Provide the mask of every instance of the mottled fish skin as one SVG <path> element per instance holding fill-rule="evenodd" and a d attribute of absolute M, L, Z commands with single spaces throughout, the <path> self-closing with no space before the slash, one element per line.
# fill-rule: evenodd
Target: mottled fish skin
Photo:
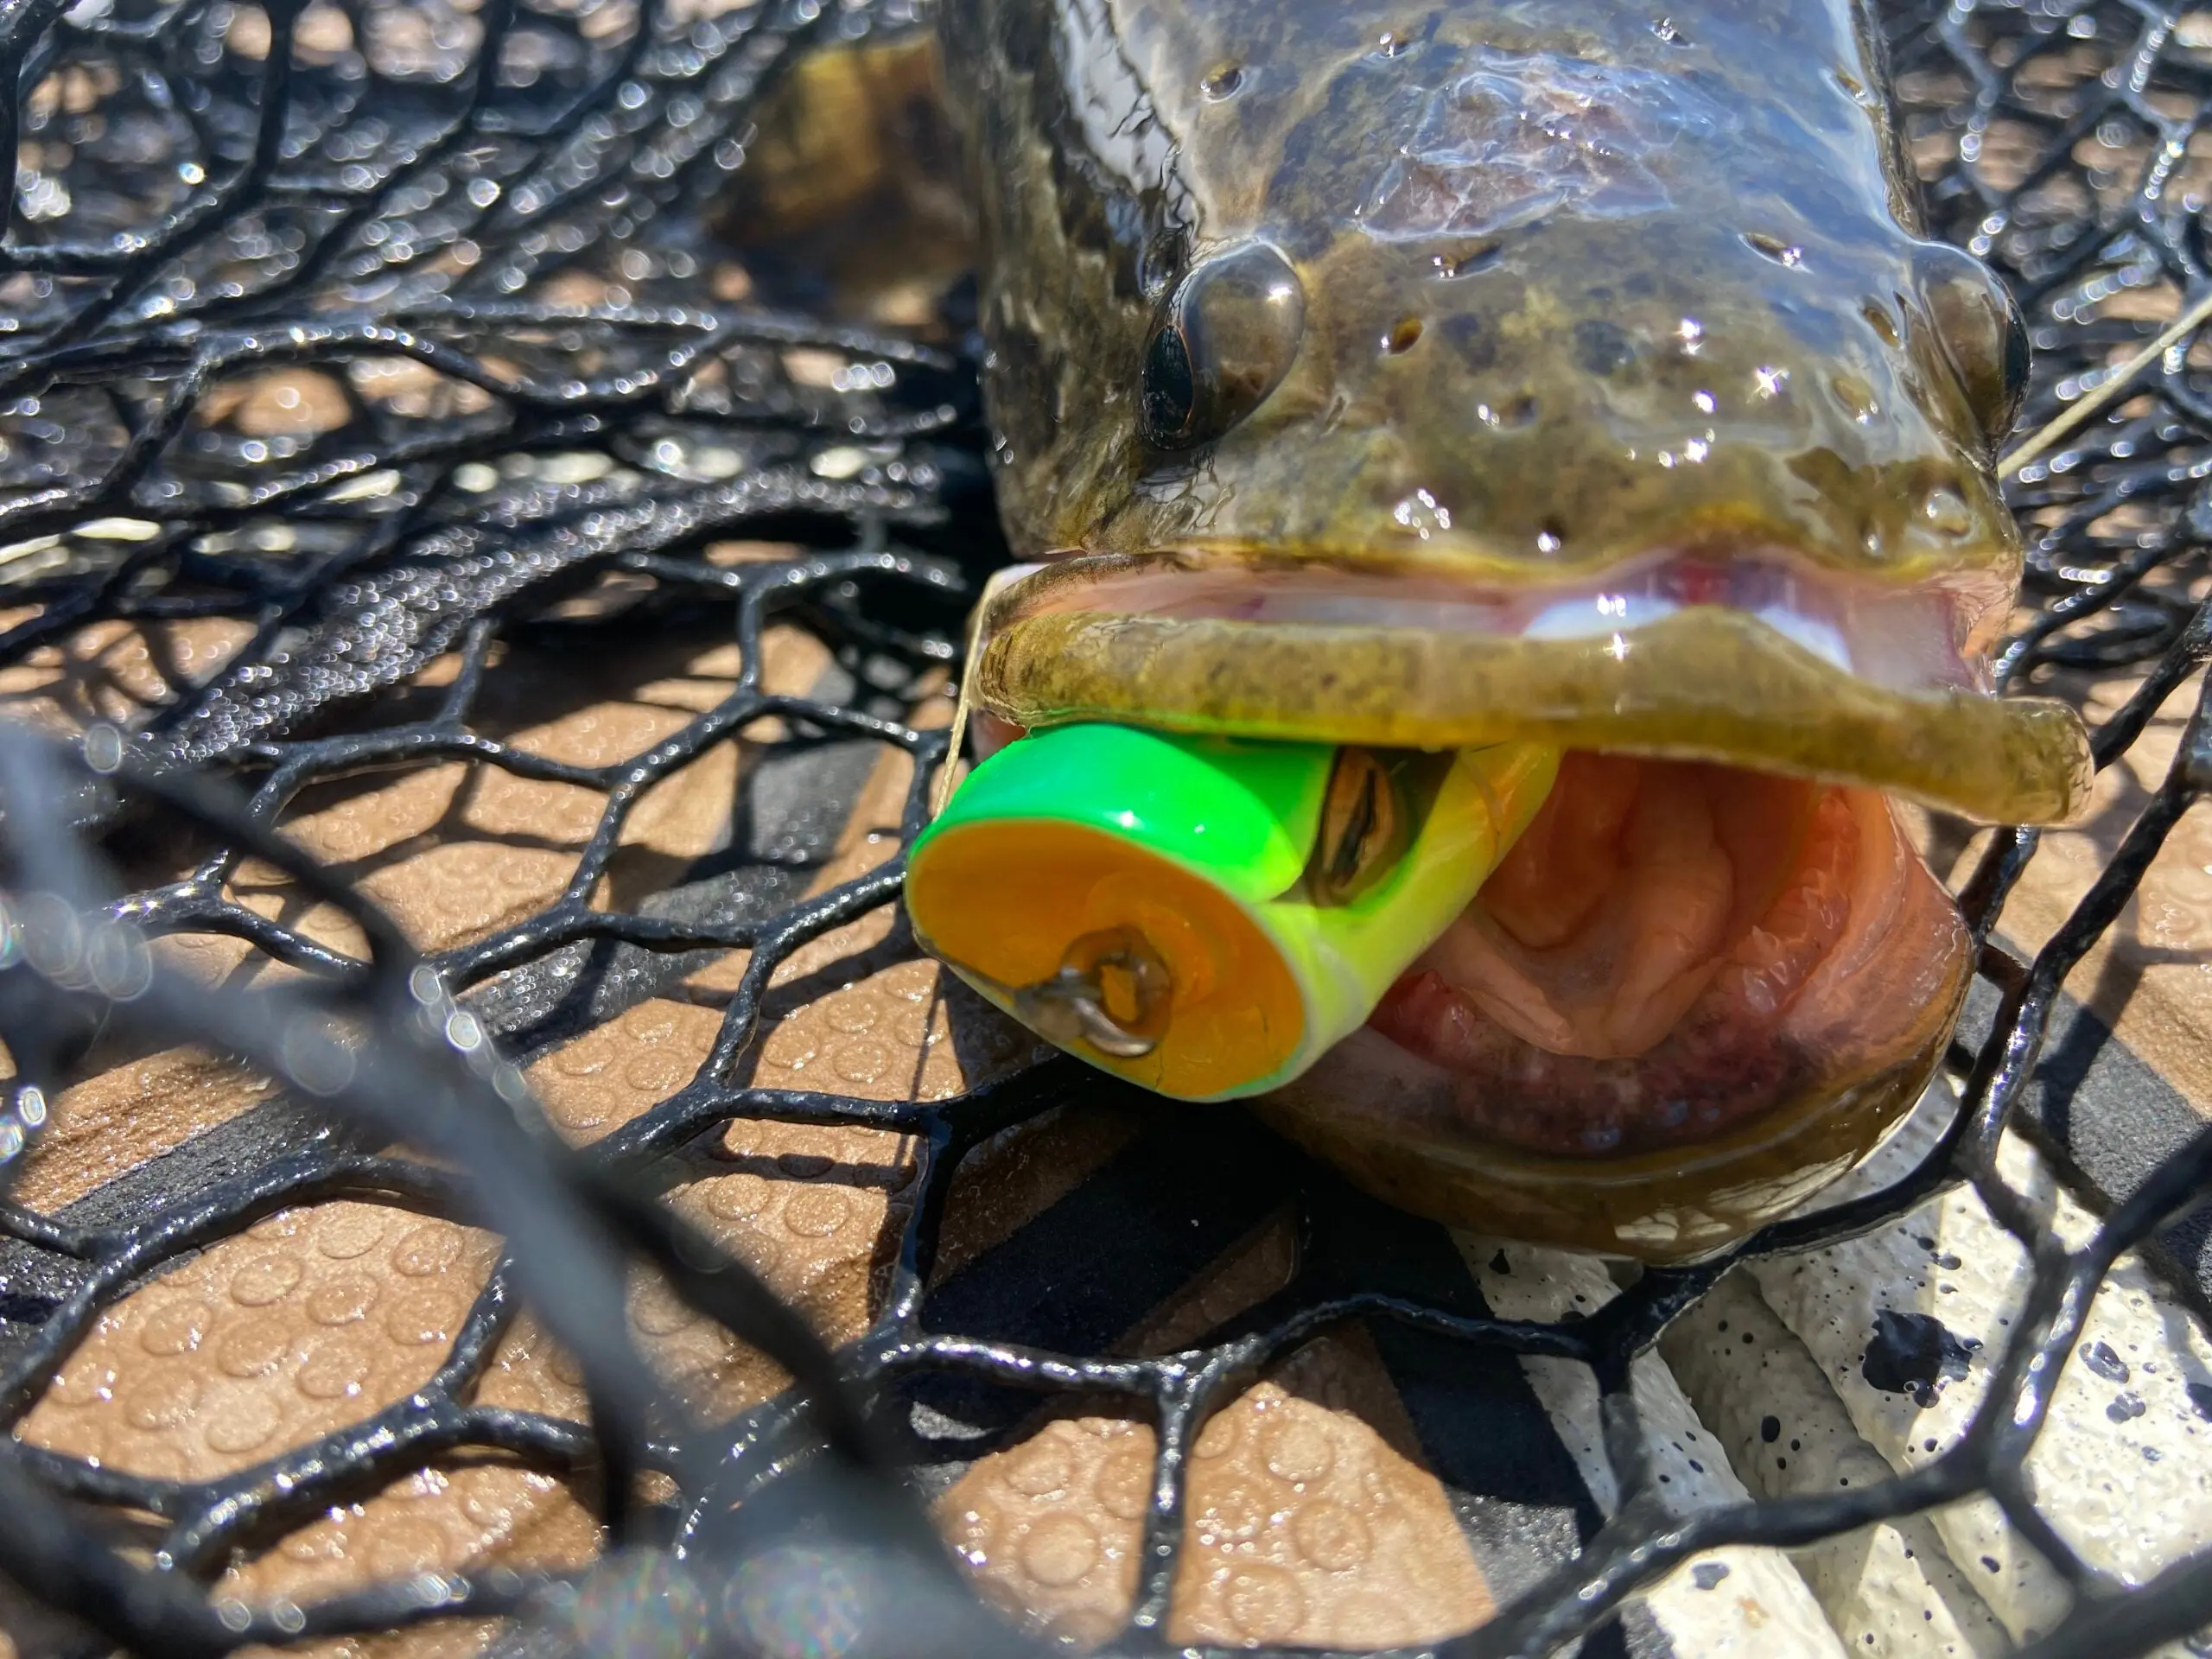
<path fill-rule="evenodd" d="M 942 0 L 945 64 L 981 190 L 986 376 L 1007 526 L 1024 553 L 1212 548 L 1368 568 L 1455 570 L 1544 582 L 1661 547 L 1787 548 L 1825 568 L 1901 582 L 1946 582 L 1980 608 L 2000 607 L 2017 579 L 2019 545 L 1987 463 L 2006 410 L 1978 409 L 1969 385 L 2003 375 L 2008 301 L 1976 261 L 1923 236 L 1887 105 L 1877 35 L 1857 0 L 1699 0 L 1669 14 L 1605 0 L 1462 0 L 1442 7 L 1338 0 Z M 1294 361 L 1270 397 L 1217 441 L 1177 453 L 1147 443 L 1139 427 L 1139 369 L 1165 300 L 1185 271 L 1253 238 L 1281 251 L 1301 282 L 1305 321 Z"/>

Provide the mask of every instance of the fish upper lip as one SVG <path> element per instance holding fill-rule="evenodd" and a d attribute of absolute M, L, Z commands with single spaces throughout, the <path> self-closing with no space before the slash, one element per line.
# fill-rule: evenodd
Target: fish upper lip
<path fill-rule="evenodd" d="M 978 612 L 969 679 L 973 705 L 1020 728 L 1096 720 L 1193 733 L 1427 749 L 1520 741 L 1716 762 L 1887 790 L 1983 823 L 2069 823 L 2088 808 L 2092 771 L 2087 731 L 2075 709 L 2054 699 L 1994 697 L 1978 670 L 1988 609 L 1936 584 L 1870 596 L 1796 570 L 1794 590 L 1765 586 L 1793 573 L 1748 561 L 1731 568 L 1662 555 L 1639 587 L 1616 569 L 1586 584 L 1486 588 L 1416 572 L 1395 578 L 1284 563 L 1091 556 L 1001 572 Z"/>
<path fill-rule="evenodd" d="M 997 609 L 1006 618 L 1079 611 L 1198 620 L 1371 628 L 1405 627 L 1508 639 L 1611 640 L 1700 605 L 1745 614 L 1837 668 L 1880 689 L 1907 693 L 1992 691 L 1988 645 L 2005 612 L 2001 582 L 1968 574 L 1906 587 L 1817 568 L 1784 550 L 1720 551 L 1661 550 L 1599 571 L 1573 573 L 1553 581 L 1479 582 L 1463 576 L 1405 571 L 1378 575 L 1310 561 L 1270 563 L 1204 552 L 1137 556 L 1071 556 L 1027 567 L 1042 580 L 1017 583 Z"/>

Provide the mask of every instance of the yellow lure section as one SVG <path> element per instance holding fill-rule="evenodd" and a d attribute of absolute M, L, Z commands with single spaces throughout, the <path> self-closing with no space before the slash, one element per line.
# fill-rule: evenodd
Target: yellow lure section
<path fill-rule="evenodd" d="M 1109 724 L 1052 728 L 1013 743 L 978 766 L 913 847 L 905 881 L 907 908 L 919 941 L 995 1004 L 1079 1058 L 1164 1096 L 1217 1101 L 1262 1093 L 1291 1080 L 1365 1021 L 1392 983 L 1459 914 L 1541 807 L 1558 770 L 1557 749 L 1516 742 L 1439 754 L 1174 734 Z"/>

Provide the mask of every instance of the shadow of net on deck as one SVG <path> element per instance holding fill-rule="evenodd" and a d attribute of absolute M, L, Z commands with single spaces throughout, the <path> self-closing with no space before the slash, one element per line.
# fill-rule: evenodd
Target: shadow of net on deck
<path fill-rule="evenodd" d="M 1315 1334 L 1357 1319 L 1410 1325 L 1470 1348 L 1579 1362 L 1598 1378 L 1622 1503 L 1576 1560 L 1439 1653 L 1541 1653 L 1594 1629 L 1688 1555 L 1731 1541 L 1794 1545 L 1985 1492 L 2075 1594 L 2037 1656 L 2118 1656 L 2212 1624 L 2212 1559 L 2129 1588 L 2084 1560 L 2039 1510 L 2024 1471 L 2096 1287 L 2113 1264 L 2212 1192 L 2212 1135 L 2180 1146 L 2072 1249 L 1997 1166 L 2068 976 L 2120 918 L 2173 825 L 2212 782 L 2203 708 L 2086 898 L 2031 961 L 1995 933 L 2038 837 L 1999 833 L 1963 891 L 1998 1005 L 1949 1130 L 1907 1179 L 1842 1208 L 1777 1225 L 1716 1263 L 1649 1272 L 1588 1319 L 1549 1325 L 1472 1316 L 1368 1285 L 1339 1235 L 1315 1229 L 1289 1287 L 1186 1351 L 1135 1357 L 1048 1351 L 925 1326 L 921 1313 L 956 1166 L 1001 1131 L 1110 1086 L 1065 1060 L 1014 1068 L 945 1099 L 901 1103 L 765 1086 L 750 1063 L 778 971 L 833 931 L 895 904 L 897 858 L 816 882 L 836 828 L 641 862 L 632 830 L 659 785 L 741 746 L 756 781 L 791 761 L 785 818 L 821 784 L 809 758 L 905 756 L 899 832 L 912 835 L 945 740 L 924 716 L 957 667 L 959 620 L 995 546 L 958 302 L 881 332 L 762 308 L 701 223 L 747 155 L 759 92 L 796 53 L 905 22 L 888 6 L 799 0 L 428 0 L 397 5 L 8 0 L 0 15 L 17 186 L 0 213 L 0 672 L 34 725 L 0 741 L 7 923 L 0 1027 L 10 1061 L 0 1149 L 16 1165 L 95 1046 L 202 1044 L 276 1081 L 294 1131 L 88 1223 L 10 1205 L 0 1228 L 54 1292 L 8 1314 L 0 1403 L 16 1430 L 105 1312 L 160 1269 L 302 1203 L 358 1198 L 488 1228 L 502 1251 L 429 1382 L 348 1427 L 213 1480 L 156 1478 L 16 1440 L 0 1454 L 0 1570 L 79 1643 L 183 1656 L 507 1615 L 518 1651 L 940 1654 L 1028 1651 L 970 1590 L 905 1484 L 882 1399 L 921 1376 L 1118 1402 L 1156 1427 L 1131 1619 L 1108 1651 L 1165 1651 L 1193 1443 L 1211 1413 Z M 1961 4 L 1886 18 L 1936 227 L 2002 268 L 2032 321 L 2039 367 L 2024 429 L 2051 417 L 2206 291 L 2212 34 L 2139 4 Z M 1675 1516 L 1659 1499 L 1628 1367 L 1733 1263 L 1860 1233 L 1963 1181 L 2031 1255 L 2034 1285 L 1967 1433 L 1943 1455 L 1882 1484 Z M 2202 551 L 2212 529 L 2212 346 L 2183 342 L 2124 401 L 2017 480 L 2033 606 L 2002 663 L 2009 683 L 2126 669 L 2139 681 L 2097 728 L 2099 760 L 2114 762 L 2212 654 Z M 661 1201 L 672 1153 L 734 1122 L 856 1126 L 909 1135 L 916 1164 L 869 1325 L 835 1353 L 741 1261 Z M 520 913 L 446 942 L 411 941 L 352 877 L 277 833 L 291 812 L 365 777 L 441 765 L 588 796 L 565 870 Z M 593 1492 L 613 1553 L 582 1572 L 418 1573 L 306 1605 L 210 1594 L 229 1560 L 440 1457 L 492 1451 Z M 706 630 L 737 647 L 728 683 L 633 750 L 588 762 L 548 753 L 481 715 L 521 658 L 583 665 L 660 631 Z M 704 1064 L 582 1150 L 549 1129 L 520 1068 L 715 959 L 735 963 Z M 733 1418 L 672 1386 L 630 1339 L 624 1300 L 638 1271 L 796 1379 Z M 582 1417 L 485 1403 L 475 1393 L 500 1340 L 528 1317 L 575 1357 Z M 815 641 L 811 679 L 777 676 L 775 639 Z M 181 938 L 232 941 L 219 973 L 167 949 Z M 1297 1165 L 1301 1205 L 1325 1202 L 1332 1178 Z"/>

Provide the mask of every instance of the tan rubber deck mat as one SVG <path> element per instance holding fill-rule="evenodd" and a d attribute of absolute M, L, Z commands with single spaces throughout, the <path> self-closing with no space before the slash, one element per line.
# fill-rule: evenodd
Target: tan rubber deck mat
<path fill-rule="evenodd" d="M 1167 1635 L 1176 1642 L 1414 1645 L 1471 1628 L 1571 1557 L 1612 1504 L 1587 1376 L 1381 1325 L 1350 1328 L 1292 1355 L 1213 1419 L 1198 1440 Z M 346 1201 L 294 1208 L 169 1268 L 114 1306 L 65 1365 L 22 1428 L 30 1444 L 162 1480 L 248 1478 L 275 1452 L 342 1433 L 431 1378 L 497 1261 L 496 1241 L 479 1230 L 385 1205 Z M 1294 1155 L 1236 1110 L 1179 1107 L 1104 1090 L 987 1144 L 956 1182 L 931 1301 L 931 1325 L 1079 1352 L 1168 1353 L 1266 1302 L 1294 1270 L 1287 1198 L 1301 1176 Z M 930 1378 L 912 1391 L 916 1463 L 948 1541 L 1014 1619 L 1079 1648 L 1103 1640 L 1128 1614 L 1153 1430 L 1109 1402 L 1049 1402 Z M 531 912 L 559 891 L 598 810 L 590 793 L 443 763 L 319 789 L 286 817 L 289 832 L 372 891 L 426 948 L 461 944 Z M 880 1307 L 889 1252 L 911 1204 L 915 1147 L 894 1132 L 743 1123 L 709 1135 L 663 1162 L 672 1202 L 790 1298 L 833 1343 L 857 1337 Z M 746 1078 L 885 1100 L 941 1099 L 1044 1058 L 1042 1049 L 914 957 L 894 910 L 880 910 L 812 943 L 779 968 Z M 432 1460 L 221 1567 L 218 1593 L 306 1600 L 408 1573 L 581 1565 L 601 1548 L 590 1486 L 482 1452 Z M 1943 1575 L 1973 1575 L 1950 1555 L 1868 1586 L 1837 1562 L 1738 1548 L 1681 1569 L 1585 1649 L 1593 1655 L 1913 1653 L 1910 1630 L 1885 1608 L 1942 1606 L 1973 1652 L 1990 1615 Z M 202 1054 L 113 1054 L 60 1099 L 18 1193 L 35 1206 L 81 1214 L 201 1159 L 313 1133 L 258 1081 Z M 728 692 L 738 664 L 726 645 L 671 637 L 588 664 L 511 655 L 493 677 L 485 726 L 539 752 L 594 763 L 638 751 Z M 744 957 L 715 959 L 533 1054 L 527 1074 L 555 1125 L 580 1143 L 607 1136 L 688 1081 L 707 1056 Z M 1319 1206 L 1308 1225 L 1356 1244 L 1364 1283 L 1449 1308 L 1553 1317 L 1611 1294 L 1596 1264 L 1468 1240 L 1344 1192 Z M 730 845 L 733 804 L 779 760 L 766 729 L 710 751 L 641 805 L 608 882 L 629 905 Z M 1742 1381 L 1669 1358 L 1642 1361 L 1637 1389 L 1689 1509 L 1777 1487 L 1745 1461 Z M 641 1276 L 631 1304 L 632 1335 L 672 1382 L 702 1408 L 727 1414 L 773 1395 L 785 1376 Z M 823 891 L 892 855 L 909 763 L 886 751 L 837 772 L 849 804 L 794 891 Z M 475 1400 L 580 1420 L 580 1376 L 525 1317 L 500 1343 Z M 469 1621 L 312 1647 L 319 1655 L 458 1656 L 480 1651 L 499 1627 Z M 810 634 L 780 629 L 766 642 L 772 683 L 801 691 L 836 671 Z M 284 882 L 249 867 L 235 885 L 243 901 L 345 944 L 344 925 L 297 908 Z M 162 947 L 211 977 L 257 971 L 232 941 L 180 939 Z M 21 1653 L 54 1650 L 35 1614 L 0 1609 Z M 1847 1413 L 1832 1392 L 1805 1406 L 1834 1440 Z M 1890 1452 L 1855 1432 L 1843 1452 L 1872 1471 Z M 38 1286 L 10 1279 L 8 1306 L 32 1319 Z M 1783 1363 L 1816 1332 L 1769 1332 Z"/>
<path fill-rule="evenodd" d="M 2212 822 L 2201 809 L 2181 817 L 2125 910 L 2069 977 L 2026 1104 L 2028 1121 L 2079 1185 L 2107 1203 L 2126 1196 L 2160 1162 L 2212 1122 Z M 2079 826 L 2047 831 L 1999 918 L 1996 940 L 2025 963 L 2055 937 L 2113 859 L 2171 767 L 2200 690 L 2193 678 L 2169 696 L 2136 742 L 2097 779 L 2092 811 Z M 2162 1234 L 2154 1254 L 2196 1287 L 2212 1307 L 2212 1215 L 2184 1217 Z M 1948 824 L 1923 833 L 1933 868 L 1957 887 L 1970 878 L 1991 836 Z M 2075 674 L 2054 683 L 2086 709 L 2093 728 L 2118 712 L 2141 683 L 2135 674 Z M 1985 980 L 1976 983 L 1961 1035 L 1978 1043 L 1996 1012 L 1997 991 Z"/>

